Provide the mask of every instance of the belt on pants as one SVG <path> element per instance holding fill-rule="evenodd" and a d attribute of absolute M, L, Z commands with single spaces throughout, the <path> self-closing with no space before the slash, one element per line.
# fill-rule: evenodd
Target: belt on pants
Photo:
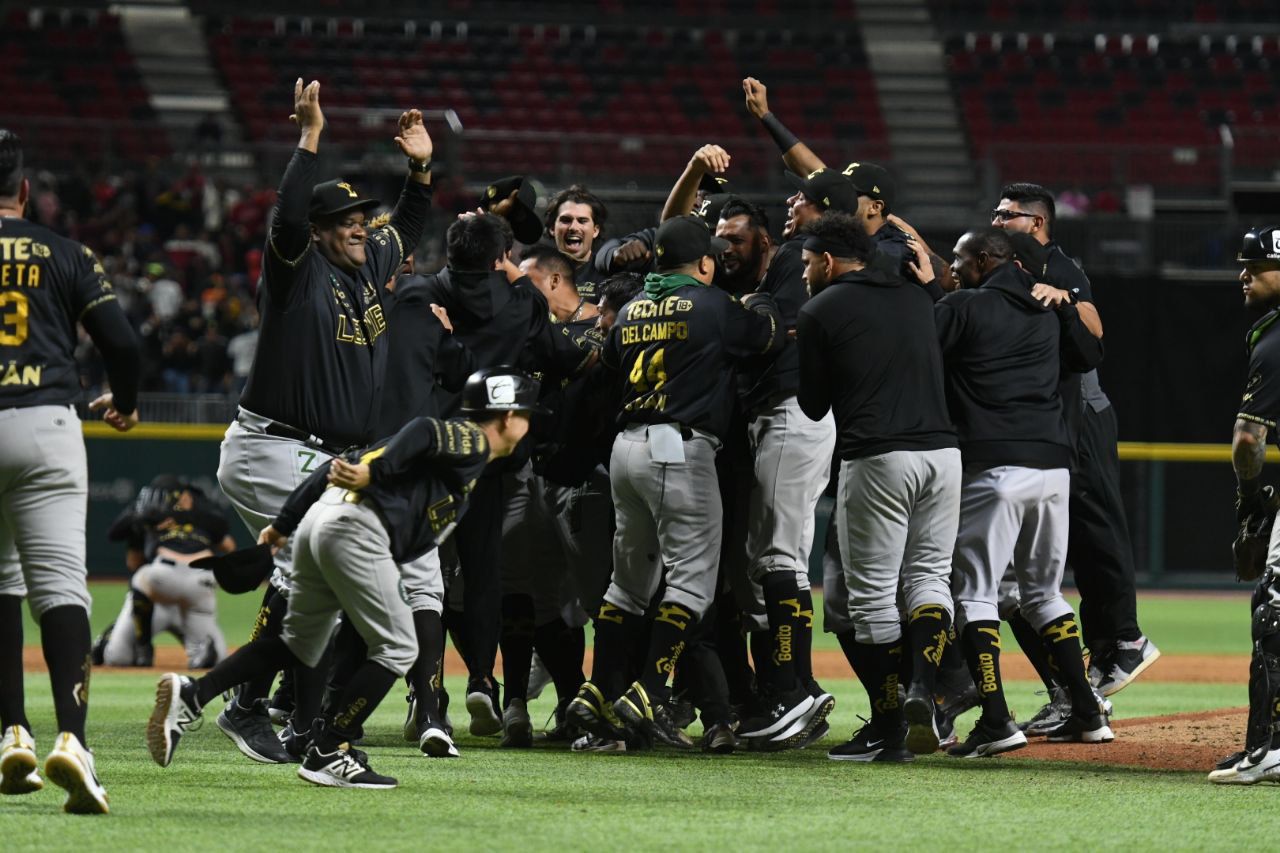
<path fill-rule="evenodd" d="M 624 428 L 624 432 L 635 434 L 644 434 L 649 427 L 666 425 L 678 427 L 682 440 L 687 441 L 697 438 L 703 438 L 718 443 L 718 439 L 708 432 L 673 422 L 662 422 L 658 423 L 632 423 Z"/>
<path fill-rule="evenodd" d="M 268 420 L 262 429 L 263 433 L 275 437 L 287 438 L 301 442 L 307 445 L 324 451 L 335 456 L 339 456 L 352 447 L 327 440 L 311 434 L 306 431 L 277 421 Z"/>

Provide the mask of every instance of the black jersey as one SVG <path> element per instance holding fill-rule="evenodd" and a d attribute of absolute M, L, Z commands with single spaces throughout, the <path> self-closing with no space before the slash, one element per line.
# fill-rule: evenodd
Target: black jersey
<path fill-rule="evenodd" d="M 799 356 L 794 340 L 788 336 L 783 341 L 782 349 L 775 354 L 745 359 L 739 367 L 737 378 L 742 410 L 751 415 L 796 394 L 800 386 Z M 788 332 L 796 328 L 800 311 L 809 296 L 803 277 L 804 265 L 802 260 L 803 236 L 783 242 L 771 260 L 767 272 L 756 290 L 770 295 L 776 304 L 782 325 Z"/>
<path fill-rule="evenodd" d="M 83 322 L 106 358 L 117 408 L 123 413 L 133 412 L 137 386 L 137 353 L 134 338 L 102 266 L 87 247 L 58 235 L 43 226 L 19 218 L 0 217 L 0 409 L 46 405 L 68 405 L 79 399 L 81 388 L 74 352 L 77 342 L 76 324 Z M 124 372 L 112 349 L 131 351 L 131 368 Z M 105 345 L 103 329 L 118 339 L 113 348 Z"/>
<path fill-rule="evenodd" d="M 431 549 L 448 536 L 467 507 L 467 499 L 489 459 L 489 443 L 483 431 L 471 421 L 415 418 L 388 439 L 381 440 L 360 455 L 360 461 L 369 463 L 371 482 L 364 490 L 348 494 L 348 500 L 370 502 L 387 530 L 392 558 L 398 563 L 410 562 Z M 307 511 L 329 485 L 326 478 L 333 461 L 327 461 L 291 494 L 272 526 L 283 535 L 291 535 Z"/>
<path fill-rule="evenodd" d="M 112 541 L 124 541 L 129 548 L 140 550 L 147 561 L 153 560 L 160 546 L 180 554 L 192 554 L 215 549 L 230 532 L 229 523 L 225 515 L 202 495 L 193 493 L 194 501 L 192 509 L 156 509 L 138 512 L 131 508 L 121 513 L 108 531 L 108 539 Z"/>
<path fill-rule="evenodd" d="M 676 423 L 724 437 L 733 407 L 735 360 L 779 351 L 787 337 L 776 308 L 768 297 L 754 297 L 749 311 L 726 292 L 682 276 L 689 283 L 664 291 L 656 300 L 642 293 L 621 309 L 602 353 L 603 364 L 616 371 L 620 396 L 619 426 L 635 423 Z M 646 287 L 655 280 L 674 277 L 651 275 Z"/>
<path fill-rule="evenodd" d="M 1247 378 L 1237 418 L 1261 424 L 1267 428 L 1271 439 L 1280 445 L 1280 433 L 1277 429 L 1277 424 L 1280 419 L 1280 330 L 1280 309 L 1269 312 L 1250 328 L 1246 340 L 1249 357 Z"/>
<path fill-rule="evenodd" d="M 612 389 L 600 370 L 592 370 L 578 376 L 550 370 L 540 374 L 540 402 L 551 414 L 535 414 L 531 421 L 530 435 L 535 472 L 561 485 L 576 486 L 584 482 L 598 463 L 607 460 L 613 437 L 616 405 L 612 405 Z M 566 339 L 577 349 L 585 353 L 602 349 L 606 335 L 596 328 L 596 317 L 587 319 L 551 324 L 552 331 Z"/>
<path fill-rule="evenodd" d="M 599 269 L 598 256 L 603 244 L 597 243 L 593 248 L 592 255 L 576 267 L 574 273 L 574 282 L 579 295 L 593 304 L 598 304 L 600 297 L 600 286 L 609 276 L 609 272 Z"/>
<path fill-rule="evenodd" d="M 408 180 L 388 226 L 370 231 L 365 243 L 366 261 L 353 275 L 342 270 L 313 248 L 307 211 L 316 171 L 316 155 L 298 148 L 282 179 L 264 254 L 262 280 L 258 296 L 261 321 L 256 355 L 240 402 L 244 409 L 303 431 L 336 446 L 365 445 L 376 436 L 387 355 L 386 323 L 382 301 L 384 286 L 418 242 L 430 204 L 430 187 Z"/>

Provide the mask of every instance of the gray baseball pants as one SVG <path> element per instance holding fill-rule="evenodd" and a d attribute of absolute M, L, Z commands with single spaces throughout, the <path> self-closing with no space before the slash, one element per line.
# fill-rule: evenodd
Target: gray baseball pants
<path fill-rule="evenodd" d="M 957 448 L 922 451 L 896 451 L 842 462 L 835 517 L 847 591 L 849 619 L 860 642 L 879 644 L 896 642 L 901 636 L 901 618 L 897 604 L 899 585 L 907 613 L 925 604 L 939 605 L 951 614 L 952 549 L 957 535 L 961 481 L 961 456 Z"/>
<path fill-rule="evenodd" d="M 132 584 L 155 603 L 152 619 L 152 636 L 171 631 L 182 637 L 189 661 L 201 659 L 210 644 L 215 649 L 219 660 L 226 656 L 226 643 L 216 619 L 216 582 L 211 571 L 192 568 L 181 563 L 157 560 L 138 569 L 133 576 Z M 104 651 L 104 664 L 116 666 L 132 665 L 137 643 L 133 628 L 132 599 L 127 595 Z"/>
<path fill-rule="evenodd" d="M 368 646 L 368 659 L 403 677 L 419 655 L 412 614 L 401 580 L 400 571 L 391 555 L 389 537 L 383 523 L 368 502 L 350 503 L 347 490 L 331 488 L 310 508 L 295 533 L 289 604 L 282 626 L 282 640 L 306 667 L 316 667 L 343 612 Z"/>
<path fill-rule="evenodd" d="M 37 406 L 0 410 L 0 528 L 0 594 L 26 596 L 31 613 L 36 620 L 53 608 L 75 604 L 90 612 L 91 602 L 86 583 L 85 550 L 85 521 L 87 509 L 87 459 L 79 418 L 70 406 Z"/>
<path fill-rule="evenodd" d="M 721 442 L 711 434 L 689 430 L 691 436 L 682 441 L 684 462 L 660 462 L 653 459 L 662 443 L 650 434 L 673 428 L 669 425 L 630 425 L 616 437 L 611 454 L 610 479 L 617 523 L 613 541 L 613 574 L 604 599 L 629 614 L 644 614 L 665 573 L 667 602 L 680 604 L 698 617 L 706 611 L 714 598 L 722 536 L 722 508 L 714 459 Z"/>
<path fill-rule="evenodd" d="M 960 524 L 955 546 L 953 586 L 958 622 L 1000 620 L 1001 580 L 1010 564 L 1017 580 L 1018 608 L 1036 630 L 1073 611 L 1060 592 L 1067 547 L 1070 476 L 1068 469 L 1039 469 L 1016 466 L 1000 466 L 964 472 L 960 503 Z"/>

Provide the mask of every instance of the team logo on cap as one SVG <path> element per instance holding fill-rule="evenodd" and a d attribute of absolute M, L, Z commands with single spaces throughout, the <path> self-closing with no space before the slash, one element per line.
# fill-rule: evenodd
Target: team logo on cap
<path fill-rule="evenodd" d="M 1273 247 L 1272 252 L 1280 254 L 1280 229 L 1272 230 Z"/>
<path fill-rule="evenodd" d="M 846 176 L 851 176 L 854 171 L 861 165 L 857 162 L 853 162 L 842 172 Z"/>
<path fill-rule="evenodd" d="M 821 173 L 826 170 L 823 168 L 819 168 L 809 173 L 806 180 L 811 180 Z"/>
<path fill-rule="evenodd" d="M 492 198 L 496 196 L 497 189 L 495 185 L 490 185 L 487 190 L 487 197 Z"/>
<path fill-rule="evenodd" d="M 656 254 L 660 257 L 665 253 L 665 247 L 660 244 L 655 247 Z"/>
<path fill-rule="evenodd" d="M 358 194 L 354 188 L 349 183 L 343 182 L 338 182 L 336 186 L 345 190 L 351 198 L 358 198 Z"/>
<path fill-rule="evenodd" d="M 504 405 L 515 403 L 515 383 L 513 377 L 509 376 L 486 377 L 486 390 L 489 406 Z"/>

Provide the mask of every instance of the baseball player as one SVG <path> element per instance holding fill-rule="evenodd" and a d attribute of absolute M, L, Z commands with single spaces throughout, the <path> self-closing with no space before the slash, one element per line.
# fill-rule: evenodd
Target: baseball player
<path fill-rule="evenodd" d="M 1064 408 L 1073 444 L 1068 560 L 1081 596 L 1080 615 L 1084 643 L 1090 651 L 1089 676 L 1103 696 L 1110 696 L 1128 685 L 1159 658 L 1159 650 L 1142 632 L 1138 624 L 1132 551 L 1119 484 L 1115 410 L 1099 383 L 1096 369 L 1075 377 L 1063 377 Z M 1052 238 L 1055 215 L 1054 196 L 1037 184 L 1017 183 L 1005 186 L 991 220 L 992 226 L 1030 235 L 1049 250 L 1045 276 L 1039 279 L 1071 293 L 1078 304 L 1093 303 L 1090 281 L 1079 266 Z M 1035 635 L 1023 627 L 1018 640 Z"/>
<path fill-rule="evenodd" d="M 920 288 L 896 275 L 896 266 L 872 265 L 876 247 L 853 216 L 831 211 L 810 227 L 804 244 L 805 280 L 814 297 L 800 310 L 798 331 L 800 384 L 799 403 L 808 417 L 820 421 L 833 409 L 838 419 L 841 468 L 835 518 L 846 576 L 849 616 L 856 634 L 854 670 L 867 691 L 873 716 L 849 741 L 829 751 L 830 759 L 903 763 L 938 749 L 934 698 L 936 674 L 952 621 L 951 556 L 959 518 L 961 456 L 946 405 L 942 359 L 935 331 L 932 300 Z M 904 655 L 910 658 L 912 677 L 903 706 L 899 704 L 899 677 Z M 932 268 L 921 248 L 912 271 L 917 278 L 932 280 Z M 908 616 L 905 643 L 896 600 L 900 587 Z"/>
<path fill-rule="evenodd" d="M 600 246 L 599 239 L 607 219 L 607 209 L 602 200 L 583 186 L 575 184 L 554 195 L 548 201 L 545 217 L 545 231 L 556 247 L 575 263 L 574 277 L 579 293 L 592 303 L 599 302 L 598 285 L 608 276 L 610 269 L 601 270 L 595 259 Z"/>
<path fill-rule="evenodd" d="M 22 218 L 30 194 L 19 137 L 0 128 L 0 432 L 0 590 L 0 794 L 25 794 L 43 788 L 37 768 L 36 747 L 24 706 L 21 603 L 24 598 L 40 628 L 45 662 L 48 668 L 58 732 L 44 764 L 45 775 L 67 791 L 64 811 L 85 814 L 107 814 L 108 802 L 86 742 L 91 642 L 85 560 L 85 521 L 87 502 L 87 462 L 80 422 L 73 407 L 82 392 L 76 363 L 77 325 L 83 326 L 104 358 L 112 392 L 90 403 L 115 430 L 127 431 L 137 424 L 136 399 L 140 357 L 135 335 L 102 268 L 89 249 Z"/>
<path fill-rule="evenodd" d="M 154 660 L 153 636 L 167 630 L 176 633 L 185 645 L 190 669 L 207 669 L 226 655 L 226 643 L 216 621 L 216 584 L 211 571 L 190 567 L 192 561 L 235 549 L 226 517 L 209 503 L 199 490 L 171 475 L 160 475 L 140 491 L 136 504 L 113 522 L 108 538 L 129 541 L 130 589 L 119 616 L 102 640 L 102 663 L 113 666 L 151 666 Z"/>
<path fill-rule="evenodd" d="M 316 183 L 317 153 L 324 122 L 317 81 L 304 87 L 301 78 L 295 83 L 293 120 L 300 130 L 299 143 L 281 181 L 265 247 L 258 309 L 261 318 L 257 350 L 235 421 L 229 426 L 221 448 L 217 482 L 255 538 L 268 525 L 292 490 L 328 459 L 350 447 L 366 445 L 375 439 L 387 354 L 386 322 L 382 300 L 383 287 L 417 244 L 429 213 L 432 145 L 418 110 L 402 113 L 396 143 L 409 160 L 409 177 L 388 225 L 369 232 L 364 225 L 367 213 L 379 204 L 342 179 Z M 218 726 L 252 760 L 271 763 L 291 761 L 275 737 L 263 700 L 270 688 L 271 676 L 246 686 L 218 718 Z M 286 546 L 275 553 L 276 571 L 254 633 L 277 633 L 284 610 L 290 549 Z M 294 689 L 315 691 L 316 686 L 298 679 Z"/>
<path fill-rule="evenodd" d="M 477 371 L 463 388 L 463 420 L 413 419 L 393 436 L 358 454 L 356 463 L 337 458 L 322 465 L 290 496 L 279 515 L 262 532 L 260 542 L 277 548 L 289 538 L 296 538 L 290 600 L 280 636 L 257 638 L 198 680 L 167 672 L 161 679 L 147 731 L 148 747 L 155 762 L 168 767 L 182 735 L 198 720 L 205 705 L 224 690 L 252 676 L 292 666 L 317 666 L 327 644 L 341 610 L 368 646 L 368 658 L 349 680 L 334 714 L 317 719 L 310 729 L 307 751 L 297 775 L 313 784 L 332 787 L 395 788 L 396 780 L 372 771 L 364 754 L 348 746 L 397 679 L 404 676 L 418 655 L 412 613 L 403 591 L 399 566 L 410 563 L 450 534 L 467 507 L 468 496 L 488 461 L 509 455 L 528 430 L 530 412 L 537 411 L 538 384 L 521 371 L 503 367 Z"/>
<path fill-rule="evenodd" d="M 786 334 L 768 295 L 752 294 L 747 311 L 725 292 L 712 287 L 716 257 L 726 247 L 697 216 L 681 216 L 663 222 L 654 240 L 658 271 L 645 279 L 644 296 L 632 300 L 621 312 L 603 350 L 602 364 L 618 373 L 621 390 L 620 428 L 610 460 L 610 479 L 617 520 L 612 579 L 596 619 L 593 673 L 570 705 L 570 718 L 594 735 L 614 739 L 625 725 L 657 741 L 684 748 L 692 744 L 670 724 L 663 693 L 694 622 L 705 612 L 714 596 L 721 541 L 721 502 L 716 488 L 715 455 L 727 426 L 732 402 L 731 372 L 737 359 L 780 351 Z M 653 621 L 639 679 L 624 691 L 625 660 L 659 583 L 665 580 L 666 590 Z"/>
<path fill-rule="evenodd" d="M 1280 409 L 1280 334 L 1276 331 L 1280 313 L 1280 227 L 1270 226 L 1247 231 L 1237 260 L 1242 264 L 1240 277 L 1246 308 L 1266 313 L 1250 328 L 1245 340 L 1249 358 L 1245 388 L 1233 432 L 1232 463 L 1238 481 L 1237 514 L 1241 520 L 1266 512 L 1268 503 L 1274 501 L 1274 490 L 1261 482 L 1268 438 L 1276 440 Z M 1253 784 L 1263 781 L 1280 782 L 1280 525 L 1272 525 L 1265 566 L 1251 599 L 1253 646 L 1249 677 L 1249 714 L 1243 750 L 1225 758 L 1207 778 L 1217 784 Z"/>
<path fill-rule="evenodd" d="M 1058 389 L 1060 368 L 1079 372 L 1093 368 L 1101 359 L 1101 342 L 1081 321 L 1077 308 L 1066 299 L 1054 301 L 1052 309 L 1038 300 L 1034 279 L 1012 262 L 1013 247 L 1002 229 L 987 228 L 965 234 L 956 245 L 952 271 L 963 287 L 935 304 L 935 320 L 947 373 L 947 397 L 958 434 L 964 469 L 960 502 L 960 518 L 953 559 L 953 588 L 962 643 L 972 674 L 982 696 L 982 713 L 968 739 L 949 748 L 948 755 L 967 758 L 988 756 L 1025 746 L 1027 737 L 1013 722 L 1004 697 L 999 666 L 998 583 L 1011 563 L 1018 579 L 1020 609 L 1047 644 L 1056 674 L 1072 695 L 1073 715 L 1047 735 L 1050 741 L 1109 742 L 1114 738 L 1085 675 L 1075 615 L 1059 591 L 1065 559 L 1070 450 Z"/>

